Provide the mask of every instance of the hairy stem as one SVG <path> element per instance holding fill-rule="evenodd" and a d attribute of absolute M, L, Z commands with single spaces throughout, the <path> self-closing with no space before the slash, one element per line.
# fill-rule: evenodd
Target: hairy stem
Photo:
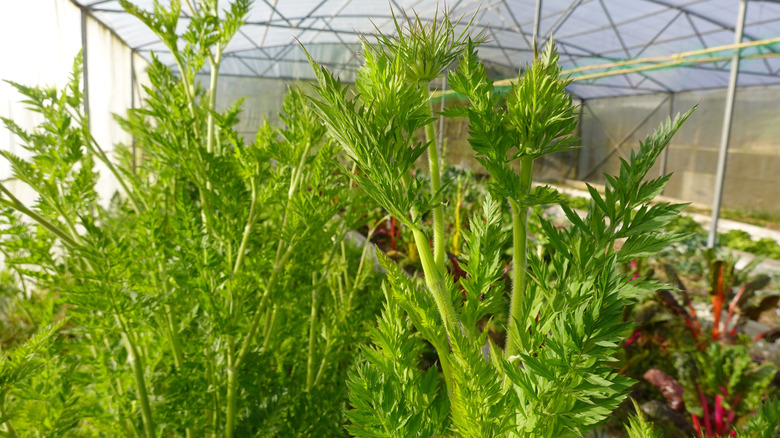
<path fill-rule="evenodd" d="M 228 388 L 227 392 L 228 416 L 226 423 L 226 437 L 232 438 L 236 412 L 235 407 L 237 392 L 237 376 L 241 362 L 249 351 L 259 328 L 259 325 L 272 292 L 275 288 L 280 274 L 287 260 L 291 254 L 289 244 L 286 248 L 281 238 L 278 244 L 276 256 L 271 275 L 259 304 L 255 311 L 248 331 L 235 358 L 231 349 L 228 355 Z M 303 173 L 303 169 L 311 148 L 311 141 L 306 141 L 298 165 L 293 171 L 284 215 L 280 232 L 287 226 L 292 200 L 297 192 Z M 243 252 L 241 251 L 239 258 Z"/>
<path fill-rule="evenodd" d="M 221 44 L 218 42 L 216 46 L 216 56 L 209 55 L 209 59 L 211 64 L 211 71 L 208 106 L 207 125 L 207 151 L 210 153 L 214 152 L 213 148 L 215 133 L 215 121 L 213 113 L 215 109 L 217 82 L 222 55 Z M 218 156 L 222 152 L 218 150 L 216 152 Z"/>
<path fill-rule="evenodd" d="M 435 264 L 430 250 L 428 237 L 418 229 L 416 228 L 412 230 L 420 258 L 422 263 L 426 284 L 433 297 L 443 322 L 448 337 L 451 337 L 457 328 L 457 320 L 455 310 L 445 286 L 444 274 Z M 453 395 L 452 381 L 450 369 L 449 356 L 449 352 L 446 346 L 437 345 L 433 344 L 437 351 L 442 368 L 449 396 Z"/>
<path fill-rule="evenodd" d="M 175 61 L 179 69 L 180 75 L 187 99 L 188 107 L 191 116 L 194 122 L 196 117 L 194 102 L 194 95 L 191 84 L 189 80 L 187 71 L 184 69 L 184 65 L 179 57 L 179 53 L 176 47 L 172 47 L 171 49 L 173 53 Z M 194 132 L 196 139 L 200 138 L 200 132 L 198 129 L 197 123 L 194 123 Z"/>
<path fill-rule="evenodd" d="M 100 146 L 90 132 L 85 129 L 86 136 L 88 137 L 87 146 L 109 170 L 120 185 L 127 196 L 127 198 L 136 213 L 143 211 L 140 207 L 138 201 L 143 205 L 144 209 L 148 208 L 143 198 L 136 198 L 135 191 L 131 191 L 124 177 L 113 164 L 105 152 Z"/>
<path fill-rule="evenodd" d="M 368 249 L 371 243 L 371 239 L 381 221 L 377 221 L 372 227 L 370 227 L 366 235 L 366 239 L 362 251 L 354 281 L 347 297 L 347 302 L 344 309 L 345 315 L 351 311 L 351 305 L 354 294 L 360 282 L 368 252 Z"/>
<path fill-rule="evenodd" d="M 206 409 L 206 416 L 212 431 L 211 436 L 216 438 L 217 434 L 217 430 L 219 406 L 219 392 L 217 389 L 214 365 L 213 362 L 213 356 L 210 351 L 206 350 L 205 354 L 206 362 L 206 375 L 209 388 L 213 395 L 210 403 Z"/>
<path fill-rule="evenodd" d="M 277 319 L 278 310 L 278 306 L 274 305 L 270 309 L 266 311 L 266 319 L 264 323 L 263 332 L 263 342 L 261 347 L 261 351 L 268 351 L 271 339 L 270 333 L 272 333 Z"/>
<path fill-rule="evenodd" d="M 4 436 L 18 438 L 18 435 L 11 422 L 10 419 L 6 419 L 6 420 L 0 423 L 0 425 L 5 425 L 6 430 Z M 6 391 L 2 391 L 4 392 L 0 392 L 0 418 L 5 418 L 6 414 L 5 405 Z"/>
<path fill-rule="evenodd" d="M 237 389 L 238 367 L 240 364 L 234 359 L 232 342 L 228 344 L 228 350 L 227 359 L 228 363 L 227 370 L 227 408 L 226 427 L 225 434 L 226 438 L 233 438 L 234 434 L 235 423 L 237 415 L 236 409 L 237 401 Z"/>
<path fill-rule="evenodd" d="M 251 194 L 250 209 L 240 245 L 238 249 L 237 255 L 233 270 L 234 277 L 240 270 L 244 261 L 247 244 L 256 219 L 256 210 L 257 194 L 256 183 L 253 178 L 251 181 Z"/>
<path fill-rule="evenodd" d="M 527 284 L 527 275 L 526 271 L 527 265 L 527 223 L 528 207 L 519 203 L 515 200 L 510 200 L 513 220 L 513 257 L 512 292 L 510 301 L 509 326 L 508 335 L 505 348 L 505 357 L 509 358 L 517 353 L 517 348 L 519 329 L 516 325 L 519 321 L 521 310 L 521 301 L 524 297 Z M 520 179 L 522 194 L 530 194 L 533 163 L 533 156 L 523 156 L 521 160 Z"/>
<path fill-rule="evenodd" d="M 314 363 L 314 353 L 315 335 L 317 319 L 317 312 L 319 287 L 316 286 L 312 288 L 311 308 L 309 333 L 307 366 L 306 391 L 308 392 L 312 389 L 315 375 L 314 372 L 315 368 Z M 316 273 L 312 273 L 313 285 L 317 285 Z"/>
<path fill-rule="evenodd" d="M 141 411 L 145 434 L 146 438 L 154 438 L 156 435 L 154 422 L 145 379 L 144 368 L 142 358 L 138 350 L 138 347 L 127 325 L 122 317 L 115 309 L 115 314 L 118 324 L 121 328 L 122 332 L 122 336 L 125 342 L 129 361 L 133 370 L 134 379 L 139 400 L 141 407 Z"/>
<path fill-rule="evenodd" d="M 78 243 L 67 233 L 38 214 L 28 208 L 17 198 L 0 182 L 0 191 L 10 199 L 0 199 L 0 203 L 7 205 L 24 214 L 29 217 L 59 238 L 71 248 L 78 246 Z"/>
<path fill-rule="evenodd" d="M 440 270 L 444 270 L 445 266 L 444 262 L 446 253 L 444 231 L 445 227 L 441 195 L 439 191 L 441 187 L 440 165 L 434 127 L 434 120 L 425 126 L 426 140 L 429 144 L 428 148 L 429 170 L 431 180 L 432 202 L 436 205 L 433 209 L 433 259 L 436 265 Z M 433 114 L 433 109 L 431 105 L 431 114 Z"/>
<path fill-rule="evenodd" d="M 171 344 L 174 355 L 174 361 L 177 371 L 181 372 L 183 367 L 184 357 L 173 314 L 171 307 L 167 303 L 164 307 L 166 316 L 167 330 L 170 344 Z"/>

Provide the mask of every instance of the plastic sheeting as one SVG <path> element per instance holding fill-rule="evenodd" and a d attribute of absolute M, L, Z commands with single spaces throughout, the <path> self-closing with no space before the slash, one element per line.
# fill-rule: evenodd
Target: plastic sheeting
<path fill-rule="evenodd" d="M 734 0 L 543 0 L 539 30 L 541 40 L 553 35 L 560 47 L 564 68 L 572 68 L 638 58 L 664 56 L 733 43 L 734 26 L 739 2 Z M 351 81 L 361 61 L 358 34 L 374 32 L 375 27 L 391 34 L 394 29 L 390 6 L 399 14 L 415 12 L 425 20 L 436 15 L 438 1 L 428 0 L 256 0 L 244 27 L 227 49 L 221 72 L 230 75 L 301 79 L 311 78 L 312 74 L 296 38 L 307 47 L 317 61 L 327 65 L 344 80 Z M 475 15 L 475 28 L 488 27 L 491 39 L 479 50 L 483 61 L 516 71 L 532 59 L 532 37 L 536 0 L 452 0 L 446 3 L 451 17 L 464 17 L 463 24 Z M 726 87 L 729 62 L 719 61 L 584 80 L 573 83 L 570 90 L 578 97 L 584 99 L 622 95 Z M 123 11 L 117 0 L 72 0 L 82 5 L 113 30 L 132 48 L 147 57 L 154 51 L 165 63 L 174 64 L 167 50 L 141 22 Z M 739 85 L 760 85 L 780 82 L 780 43 L 742 50 L 743 56 L 756 58 L 742 60 Z M 743 42 L 757 41 L 780 36 L 780 3 L 776 0 L 750 0 Z M 142 7 L 151 8 L 152 0 L 134 0 Z M 703 55 L 711 57 L 730 56 L 728 52 Z M 181 20 L 182 30 L 188 22 L 186 13 Z M 222 8 L 228 2 L 220 0 Z"/>
<path fill-rule="evenodd" d="M 672 95 L 656 95 L 621 97 L 586 101 L 582 112 L 581 141 L 584 148 L 579 150 L 576 179 L 604 184 L 603 173 L 616 173 L 619 169 L 621 159 L 627 159 L 630 152 L 671 114 L 686 111 L 698 103 L 698 108 L 673 138 L 669 146 L 666 173 L 674 174 L 663 194 L 707 207 L 712 204 L 725 97 L 725 89 L 683 91 Z M 780 213 L 780 206 L 777 196 L 780 185 L 780 147 L 780 126 L 777 122 L 777 103 L 780 98 L 780 85 L 743 88 L 737 91 L 723 201 L 724 208 L 761 212 Z M 651 178 L 661 174 L 660 162 L 651 173 Z M 558 178 L 567 176 L 559 173 Z"/>

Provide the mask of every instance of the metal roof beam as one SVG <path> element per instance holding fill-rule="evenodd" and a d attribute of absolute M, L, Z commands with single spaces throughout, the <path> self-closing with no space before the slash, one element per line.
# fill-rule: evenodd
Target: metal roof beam
<path fill-rule="evenodd" d="M 727 30 L 733 33 L 736 32 L 736 27 L 726 24 L 720 22 L 716 20 L 696 12 L 685 9 L 684 10 L 684 6 L 673 5 L 663 0 L 645 0 L 645 1 L 661 5 L 666 7 L 680 10 L 681 9 L 693 16 L 721 27 L 722 29 Z M 743 32 L 743 37 L 751 40 L 756 41 L 762 39 Z M 746 23 L 749 25 L 751 23 Z M 771 50 L 774 52 L 776 50 Z"/>
<path fill-rule="evenodd" d="M 554 36 L 555 34 L 571 16 L 577 8 L 582 4 L 583 0 L 573 0 L 566 9 L 562 11 L 560 17 L 552 24 L 550 35 Z"/>
<path fill-rule="evenodd" d="M 638 57 L 658 39 L 682 14 L 683 16 L 683 11 L 679 11 L 677 15 L 664 26 L 655 34 L 651 40 L 646 43 L 634 56 L 635 58 Z"/>
<path fill-rule="evenodd" d="M 528 39 L 519 22 L 509 6 L 506 0 L 504 0 L 504 6 L 507 11 L 509 16 L 512 20 L 516 26 L 516 30 L 520 33 L 527 45 L 530 50 L 533 50 L 533 46 L 532 42 Z"/>

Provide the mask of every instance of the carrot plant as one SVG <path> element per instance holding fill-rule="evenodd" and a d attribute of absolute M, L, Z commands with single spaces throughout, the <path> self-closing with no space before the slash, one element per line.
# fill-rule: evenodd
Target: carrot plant
<path fill-rule="evenodd" d="M 353 345 L 365 340 L 359 327 L 376 313 L 371 294 L 367 246 L 350 244 L 348 233 L 364 224 L 373 203 L 351 187 L 332 165 L 336 149 L 300 91 L 292 88 L 282 104 L 281 128 L 265 123 L 249 144 L 233 128 L 240 114 L 238 103 L 219 112 L 215 106 L 216 82 L 222 51 L 243 22 L 251 4 L 237 0 L 227 11 L 218 12 L 216 0 L 186 4 L 191 20 L 180 36 L 181 2 L 155 3 L 151 12 L 122 1 L 123 6 L 149 26 L 170 49 L 179 71 L 174 72 L 152 56 L 144 105 L 117 120 L 134 138 L 136 153 L 118 144 L 113 160 L 91 136 L 82 107 L 79 61 L 65 90 L 14 85 L 44 120 L 34 129 L 26 131 L 8 119 L 4 121 L 31 154 L 26 160 L 4 151 L 16 178 L 35 192 L 34 202 L 24 202 L 0 183 L 3 227 L 0 245 L 5 257 L 7 290 L 15 317 L 33 327 L 8 344 L 11 352 L 0 357 L 0 436 L 226 436 L 331 436 L 343 434 L 347 396 L 344 377 L 354 355 Z M 118 180 L 122 191 L 108 201 L 97 196 L 98 163 Z M 212 75 L 204 89 L 195 74 L 208 65 Z M 35 308 L 41 302 L 48 306 L 45 312 Z"/>
<path fill-rule="evenodd" d="M 640 292 L 650 290 L 652 284 L 633 281 L 619 269 L 620 264 L 657 251 L 680 237 L 662 230 L 684 205 L 648 204 L 666 185 L 669 176 L 646 180 L 649 169 L 691 111 L 664 124 L 623 161 L 618 175 L 608 176 L 604 196 L 591 187 L 592 198 L 584 220 L 562 203 L 571 226 L 561 230 L 540 218 L 547 245 L 544 257 L 527 250 L 527 223 L 529 207 L 561 201 L 554 188 L 532 186 L 533 163 L 539 157 L 573 147 L 577 111 L 565 90 L 568 80 L 562 77 L 554 44 L 549 44 L 511 87 L 505 108 L 499 105 L 498 95 L 477 57 L 476 44 L 464 33 L 457 36 L 446 18 L 425 25 L 417 17 L 397 27 L 397 37 L 381 35 L 362 44 L 366 62 L 358 73 L 354 92 L 312 60 L 317 79 L 315 107 L 331 135 L 353 161 L 357 171 L 349 176 L 372 198 L 413 233 L 422 263 L 424 281 L 416 281 L 380 253 L 380 262 L 387 271 L 384 311 L 371 333 L 372 345 L 363 348 L 365 359 L 349 375 L 351 434 L 361 437 L 498 436 L 547 437 L 578 437 L 606 418 L 625 397 L 632 380 L 615 373 L 613 357 L 631 327 L 622 317 L 623 307 Z M 465 242 L 458 262 L 466 274 L 456 282 L 441 258 L 443 218 L 436 212 L 447 199 L 442 199 L 429 88 L 431 82 L 446 71 L 457 57 L 460 67 L 448 73 L 451 89 L 469 98 L 470 106 L 449 110 L 446 115 L 470 118 L 470 142 L 479 161 L 489 171 L 492 196 L 485 200 L 482 211 L 468 220 L 471 229 L 460 231 Z M 503 200 L 510 205 L 513 270 L 506 345 L 495 345 L 477 325 L 499 312 L 503 295 L 501 249 L 508 236 L 500 231 Z M 420 368 L 420 353 L 426 342 L 435 348 L 441 370 Z M 427 151 L 431 162 L 427 178 L 409 175 L 414 161 Z M 423 141 L 416 132 L 424 130 L 428 134 Z"/>

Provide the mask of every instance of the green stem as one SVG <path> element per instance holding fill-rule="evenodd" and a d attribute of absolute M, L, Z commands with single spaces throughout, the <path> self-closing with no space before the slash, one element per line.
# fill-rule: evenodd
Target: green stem
<path fill-rule="evenodd" d="M 451 335 L 457 327 L 457 321 L 454 308 L 445 286 L 444 274 L 435 263 L 430 249 L 428 237 L 419 229 L 412 229 L 418 252 L 420 257 L 424 273 L 426 284 L 432 295 L 436 304 L 448 335 Z"/>
<path fill-rule="evenodd" d="M 515 200 L 509 200 L 512 208 L 513 226 L 513 284 L 510 302 L 509 325 L 508 335 L 505 348 L 505 357 L 509 358 L 517 353 L 517 345 L 520 340 L 516 337 L 520 336 L 518 324 L 521 313 L 521 301 L 524 297 L 527 285 L 527 225 L 528 207 L 519 203 Z M 533 156 L 525 156 L 521 157 L 520 180 L 522 194 L 530 194 L 532 176 L 533 162 Z"/>
<path fill-rule="evenodd" d="M 368 231 L 361 254 L 356 274 L 350 290 L 347 297 L 347 302 L 343 313 L 348 314 L 351 310 L 351 305 L 354 294 L 358 286 L 359 286 L 364 267 L 372 237 L 381 222 L 377 221 Z"/>
<path fill-rule="evenodd" d="M 348 265 L 349 261 L 347 259 L 345 245 L 343 238 L 340 243 L 341 249 L 342 262 L 344 267 L 344 271 L 343 273 L 345 290 L 349 291 L 353 288 L 350 284 L 350 280 L 348 270 Z"/>
<path fill-rule="evenodd" d="M 7 431 L 2 434 L 5 436 L 14 438 L 18 438 L 18 435 L 11 422 L 10 419 L 6 419 L 6 420 L 0 423 L 0 425 L 5 425 Z M 7 391 L 2 391 L 4 392 L 0 392 L 0 418 L 6 417 L 5 404 L 6 395 Z"/>
<path fill-rule="evenodd" d="M 179 69 L 181 77 L 182 83 L 184 86 L 189 111 L 194 123 L 194 133 L 196 138 L 200 137 L 196 121 L 196 114 L 194 104 L 193 92 L 189 81 L 187 71 L 183 68 L 183 64 L 179 57 L 179 51 L 174 47 L 171 48 L 175 61 Z"/>
<path fill-rule="evenodd" d="M 451 338 L 453 333 L 457 330 L 457 321 L 455 311 L 445 285 L 444 275 L 435 264 L 433 257 L 430 250 L 428 237 L 421 231 L 417 228 L 412 229 L 415 241 L 422 264 L 425 278 L 426 284 L 433 297 L 443 322 L 446 331 L 449 338 Z M 436 345 L 438 342 L 432 342 L 437 351 L 442 368 L 449 396 L 453 396 L 453 391 L 448 349 L 446 345 Z"/>
<path fill-rule="evenodd" d="M 131 191 L 125 179 L 108 157 L 104 150 L 100 146 L 90 132 L 85 130 L 86 135 L 88 138 L 87 147 L 103 162 L 120 185 L 127 196 L 127 198 L 134 210 L 138 213 L 142 212 L 135 195 L 136 192 Z M 148 207 L 142 198 L 139 198 L 145 210 Z"/>
<path fill-rule="evenodd" d="M 212 154 L 213 148 L 215 133 L 215 121 L 213 113 L 215 109 L 217 82 L 222 55 L 221 44 L 218 42 L 216 46 L 216 56 L 209 55 L 211 66 L 210 88 L 208 105 L 207 128 L 207 151 Z M 215 153 L 220 154 L 219 150 Z"/>
<path fill-rule="evenodd" d="M 227 384 L 227 404 L 228 402 L 227 408 L 226 429 L 225 433 L 226 438 L 233 438 L 234 434 L 235 421 L 237 415 L 236 411 L 237 399 L 237 389 L 238 367 L 239 363 L 233 359 L 233 353 L 232 342 L 228 346 L 228 353 L 227 357 L 228 363 L 227 371 L 228 375 Z"/>
<path fill-rule="evenodd" d="M 261 347 L 261 351 L 268 351 L 271 339 L 270 333 L 272 333 L 275 323 L 277 319 L 278 310 L 278 306 L 274 305 L 273 307 L 266 312 L 266 319 L 263 332 L 263 342 Z"/>
<path fill-rule="evenodd" d="M 233 270 L 233 276 L 237 275 L 242 266 L 245 256 L 246 249 L 251 232 L 255 222 L 257 194 L 255 179 L 251 179 L 251 194 L 250 209 L 240 245 L 238 249 L 237 255 Z"/>
<path fill-rule="evenodd" d="M 71 248 L 79 246 L 79 244 L 67 233 L 38 214 L 25 206 L 0 182 L 0 192 L 4 193 L 10 200 L 0 199 L 0 203 L 7 205 L 26 215 L 58 237 Z"/>
<path fill-rule="evenodd" d="M 432 203 L 436 205 L 433 209 L 433 247 L 434 245 L 433 259 L 437 267 L 441 270 L 445 269 L 444 259 L 446 253 L 444 231 L 445 227 L 442 202 L 440 190 L 441 186 L 440 166 L 437 145 L 435 137 L 434 124 L 433 121 L 425 126 L 426 139 L 428 143 L 429 172 L 431 180 Z M 433 109 L 431 105 L 431 114 L 433 114 Z"/>
<path fill-rule="evenodd" d="M 217 437 L 217 430 L 218 418 L 217 418 L 219 402 L 218 397 L 219 392 L 216 389 L 216 381 L 213 360 L 213 356 L 209 350 L 205 351 L 206 361 L 206 375 L 208 384 L 213 394 L 210 405 L 206 409 L 206 418 L 207 416 L 209 426 L 211 426 L 211 437 Z"/>
<path fill-rule="evenodd" d="M 257 309 L 255 310 L 249 330 L 246 335 L 237 354 L 234 359 L 231 346 L 231 350 L 228 355 L 228 417 L 226 423 L 226 437 L 231 438 L 233 434 L 233 428 L 235 421 L 235 407 L 237 391 L 237 376 L 241 363 L 248 352 L 258 331 L 261 320 L 272 292 L 276 286 L 280 274 L 286 262 L 291 254 L 290 247 L 285 248 L 284 241 L 280 238 L 271 276 L 264 291 Z M 287 225 L 292 199 L 298 190 L 306 160 L 312 147 L 311 142 L 306 140 L 298 166 L 293 171 L 281 229 L 282 232 Z"/>
<path fill-rule="evenodd" d="M 321 361 L 312 386 L 317 386 L 321 380 L 324 373 L 325 368 L 327 364 L 327 359 L 330 352 L 331 346 L 332 344 L 329 342 L 327 342 L 323 352 Z"/>
<path fill-rule="evenodd" d="M 146 438 L 153 438 L 156 436 L 154 423 L 146 385 L 142 359 L 138 351 L 138 348 L 126 324 L 118 312 L 115 312 L 118 324 L 120 325 L 128 354 L 128 360 L 132 367 L 141 408 L 142 417 L 144 428 Z"/>
<path fill-rule="evenodd" d="M 173 349 L 174 357 L 174 363 L 178 372 L 181 372 L 183 368 L 184 356 L 174 318 L 170 305 L 166 304 L 164 307 L 166 318 L 168 337 Z"/>
<path fill-rule="evenodd" d="M 307 366 L 306 393 L 312 390 L 315 375 L 314 372 L 314 354 L 315 334 L 317 318 L 318 292 L 319 287 L 312 287 L 311 309 L 309 333 Z M 312 273 L 313 281 L 313 285 L 317 285 L 316 277 L 316 273 Z"/>

